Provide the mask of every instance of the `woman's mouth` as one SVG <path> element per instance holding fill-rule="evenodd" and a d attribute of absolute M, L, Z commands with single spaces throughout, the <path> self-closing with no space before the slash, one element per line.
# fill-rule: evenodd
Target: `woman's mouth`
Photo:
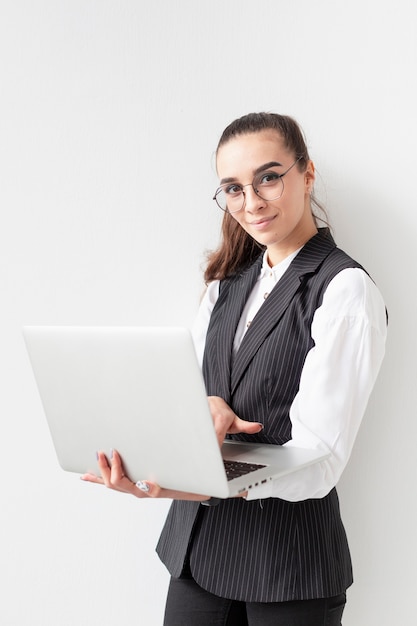
<path fill-rule="evenodd" d="M 268 217 L 264 217 L 250 222 L 250 226 L 256 230 L 262 230 L 268 227 L 270 223 L 274 220 L 276 216 L 274 215 L 275 216 Z"/>

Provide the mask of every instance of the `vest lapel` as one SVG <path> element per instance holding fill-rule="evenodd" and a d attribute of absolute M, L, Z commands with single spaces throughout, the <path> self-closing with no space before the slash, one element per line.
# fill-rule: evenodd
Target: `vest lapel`
<path fill-rule="evenodd" d="M 219 313 L 222 317 L 222 322 L 218 326 L 218 332 L 216 338 L 216 357 L 220 380 L 224 382 L 230 380 L 231 367 L 233 351 L 233 342 L 236 331 L 243 309 L 257 279 L 262 265 L 263 254 L 243 273 L 240 279 L 229 284 L 224 284 L 222 288 L 214 311 L 212 315 L 212 323 Z M 230 386 L 222 390 L 223 398 L 229 403 Z"/>
<path fill-rule="evenodd" d="M 292 262 L 283 276 L 274 288 L 257 313 L 243 339 L 240 347 L 234 359 L 231 374 L 231 393 L 233 394 L 249 364 L 267 337 L 280 321 L 294 296 L 300 287 L 304 277 L 309 274 L 315 273 L 322 262 L 336 245 L 329 234 L 325 236 L 320 232 L 309 240 Z"/>

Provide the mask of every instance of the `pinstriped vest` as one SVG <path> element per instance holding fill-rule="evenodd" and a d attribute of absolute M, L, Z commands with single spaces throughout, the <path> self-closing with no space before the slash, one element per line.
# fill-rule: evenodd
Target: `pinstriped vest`
<path fill-rule="evenodd" d="M 345 533 L 340 516 L 337 493 L 334 488 L 325 498 L 292 503 L 276 498 L 247 502 L 240 498 L 224 500 L 216 507 L 203 507 L 197 503 L 173 501 L 157 547 L 158 554 L 174 578 L 180 575 L 188 557 L 193 576 L 200 586 L 217 595 L 244 601 L 271 602 L 328 597 L 344 592 L 352 582 L 351 562 Z M 314 313 L 321 303 L 327 285 L 337 273 L 347 267 L 361 267 L 337 247 L 328 232 L 324 229 L 307 242 L 263 304 L 245 335 L 236 356 L 232 356 L 233 339 L 243 308 L 260 272 L 262 261 L 261 257 L 240 275 L 223 281 L 218 299 L 212 314 L 207 335 L 203 371 L 208 395 L 221 396 L 241 418 L 264 423 L 264 430 L 258 435 L 236 435 L 235 439 L 281 444 L 291 439 L 290 407 L 297 392 L 305 357 L 314 344 L 311 335 L 311 325 Z"/>

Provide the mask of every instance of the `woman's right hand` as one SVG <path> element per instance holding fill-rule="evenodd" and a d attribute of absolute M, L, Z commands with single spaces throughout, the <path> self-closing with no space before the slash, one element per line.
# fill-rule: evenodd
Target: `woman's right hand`
<path fill-rule="evenodd" d="M 215 396 L 209 396 L 208 398 L 209 406 L 218 440 L 220 447 L 223 444 L 226 434 L 235 434 L 239 433 L 254 434 L 258 433 L 263 429 L 263 425 L 258 422 L 250 422 L 239 418 L 225 401 L 221 397 Z"/>
<path fill-rule="evenodd" d="M 147 480 L 135 482 L 130 479 L 124 472 L 122 459 L 119 453 L 113 449 L 110 460 L 104 452 L 97 452 L 97 459 L 100 475 L 89 473 L 82 475 L 81 479 L 87 482 L 103 485 L 112 490 L 130 494 L 138 498 L 167 498 L 171 499 L 197 501 L 202 502 L 209 499 L 210 496 L 167 489 L 161 487 L 157 484 Z"/>

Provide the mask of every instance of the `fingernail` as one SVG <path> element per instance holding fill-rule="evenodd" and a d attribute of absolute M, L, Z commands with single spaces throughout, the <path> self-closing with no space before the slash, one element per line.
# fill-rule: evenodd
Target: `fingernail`
<path fill-rule="evenodd" d="M 149 486 L 146 482 L 142 481 L 137 481 L 136 484 L 137 487 L 141 490 L 145 492 L 149 492 L 150 491 L 150 487 Z"/>
<path fill-rule="evenodd" d="M 114 450 L 112 449 L 111 448 L 110 455 L 111 460 L 113 458 L 113 454 Z"/>

